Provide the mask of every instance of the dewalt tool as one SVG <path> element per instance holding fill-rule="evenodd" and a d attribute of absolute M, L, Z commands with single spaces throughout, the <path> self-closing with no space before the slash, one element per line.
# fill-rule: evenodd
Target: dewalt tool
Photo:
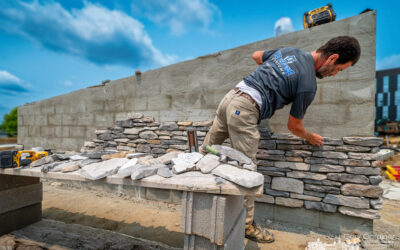
<path fill-rule="evenodd" d="M 21 151 L 12 150 L 10 151 L 6 151 L 0 152 L 0 168 L 12 168 L 29 165 L 32 162 L 47 156 L 52 152 L 48 151 L 44 151 L 38 152 L 29 150 L 25 150 Z"/>
<path fill-rule="evenodd" d="M 336 13 L 334 12 L 331 4 L 326 4 L 328 5 L 309 11 L 304 13 L 303 18 L 303 24 L 304 28 L 310 28 L 319 25 L 335 21 L 336 17 Z"/>

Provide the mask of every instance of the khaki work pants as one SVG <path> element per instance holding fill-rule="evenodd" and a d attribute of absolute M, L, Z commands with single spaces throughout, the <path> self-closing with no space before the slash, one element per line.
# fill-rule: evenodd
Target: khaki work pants
<path fill-rule="evenodd" d="M 233 148 L 242 152 L 250 158 L 257 164 L 256 157 L 260 136 L 258 128 L 259 111 L 255 103 L 240 95 L 241 92 L 232 90 L 225 95 L 225 96 L 219 104 L 213 124 L 206 136 L 202 147 L 202 150 L 204 145 L 222 144 L 229 136 Z M 247 225 L 252 223 L 254 218 L 254 209 L 255 197 L 244 197 L 244 205 L 246 209 L 246 223 Z"/>

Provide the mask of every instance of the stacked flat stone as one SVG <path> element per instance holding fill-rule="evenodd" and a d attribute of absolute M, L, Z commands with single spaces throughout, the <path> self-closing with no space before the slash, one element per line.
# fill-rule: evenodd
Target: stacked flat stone
<path fill-rule="evenodd" d="M 198 142 L 200 146 L 203 141 L 207 131 L 212 124 L 212 121 L 191 122 L 190 121 L 176 122 L 155 122 L 153 117 L 144 115 L 139 113 L 133 113 L 128 115 L 126 120 L 117 121 L 115 126 L 102 130 L 95 130 L 97 138 L 89 142 L 85 142 L 81 151 L 115 150 L 122 151 L 131 151 L 151 154 L 155 157 L 159 157 L 172 150 L 179 150 L 188 152 L 187 131 L 188 128 L 193 128 L 197 130 Z"/>
<path fill-rule="evenodd" d="M 324 138 L 324 145 L 320 147 L 311 145 L 306 141 L 291 134 L 278 134 L 270 135 L 266 130 L 260 129 L 261 138 L 257 155 L 258 163 L 258 171 L 264 175 L 264 196 L 257 201 L 290 207 L 302 207 L 309 209 L 327 212 L 338 212 L 347 215 L 371 219 L 375 219 L 380 217 L 379 211 L 382 207 L 382 189 L 378 186 L 381 181 L 380 170 L 377 164 L 379 147 L 382 143 L 382 139 L 375 137 L 345 137 L 341 139 Z M 117 121 L 115 127 L 96 131 L 97 139 L 84 144 L 83 151 L 107 150 L 130 151 L 148 153 L 158 157 L 171 150 L 176 149 L 187 152 L 188 148 L 186 130 L 193 127 L 197 130 L 198 141 L 200 146 L 207 132 L 212 124 L 212 121 L 195 122 L 186 121 L 157 123 L 152 117 L 146 117 L 138 113 L 133 113 L 125 120 Z"/>
<path fill-rule="evenodd" d="M 324 145 L 320 147 L 311 145 L 303 139 L 290 134 L 276 134 L 271 136 L 261 133 L 262 137 L 260 141 L 258 155 L 258 172 L 264 173 L 264 196 L 258 201 L 289 207 L 300 207 L 327 212 L 338 212 L 346 215 L 372 219 L 380 218 L 379 210 L 383 207 L 381 198 L 383 190 L 378 186 L 382 179 L 380 175 L 380 169 L 377 165 L 378 155 L 376 154 L 383 140 L 375 137 L 345 137 L 341 139 L 324 138 Z"/>

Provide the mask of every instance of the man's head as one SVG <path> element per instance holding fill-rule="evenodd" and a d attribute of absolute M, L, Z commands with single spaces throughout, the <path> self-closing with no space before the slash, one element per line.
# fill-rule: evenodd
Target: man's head
<path fill-rule="evenodd" d="M 360 55 L 360 47 L 359 43 L 356 38 L 349 36 L 339 36 L 329 40 L 327 43 L 322 46 L 315 52 L 319 54 L 319 64 L 316 69 L 316 76 L 321 79 L 327 76 L 335 76 L 338 72 L 356 64 L 359 59 Z"/>

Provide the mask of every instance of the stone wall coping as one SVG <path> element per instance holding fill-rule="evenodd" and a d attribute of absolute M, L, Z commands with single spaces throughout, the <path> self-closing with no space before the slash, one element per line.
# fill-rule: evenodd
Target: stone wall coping
<path fill-rule="evenodd" d="M 263 192 L 263 185 L 250 189 L 244 188 L 228 181 L 223 184 L 216 184 L 214 175 L 210 174 L 203 174 L 200 172 L 188 172 L 169 178 L 165 178 L 155 175 L 139 180 L 131 180 L 133 179 L 114 176 L 109 176 L 100 180 L 94 181 L 89 180 L 76 173 L 63 173 L 55 172 L 43 173 L 40 168 L 22 169 L 13 169 L 10 168 L 6 169 L 0 169 L 0 174 L 46 178 L 68 180 L 91 182 L 102 182 L 112 184 L 120 184 L 124 185 L 146 187 L 164 189 L 197 192 L 219 194 L 232 195 L 261 196 Z"/>

